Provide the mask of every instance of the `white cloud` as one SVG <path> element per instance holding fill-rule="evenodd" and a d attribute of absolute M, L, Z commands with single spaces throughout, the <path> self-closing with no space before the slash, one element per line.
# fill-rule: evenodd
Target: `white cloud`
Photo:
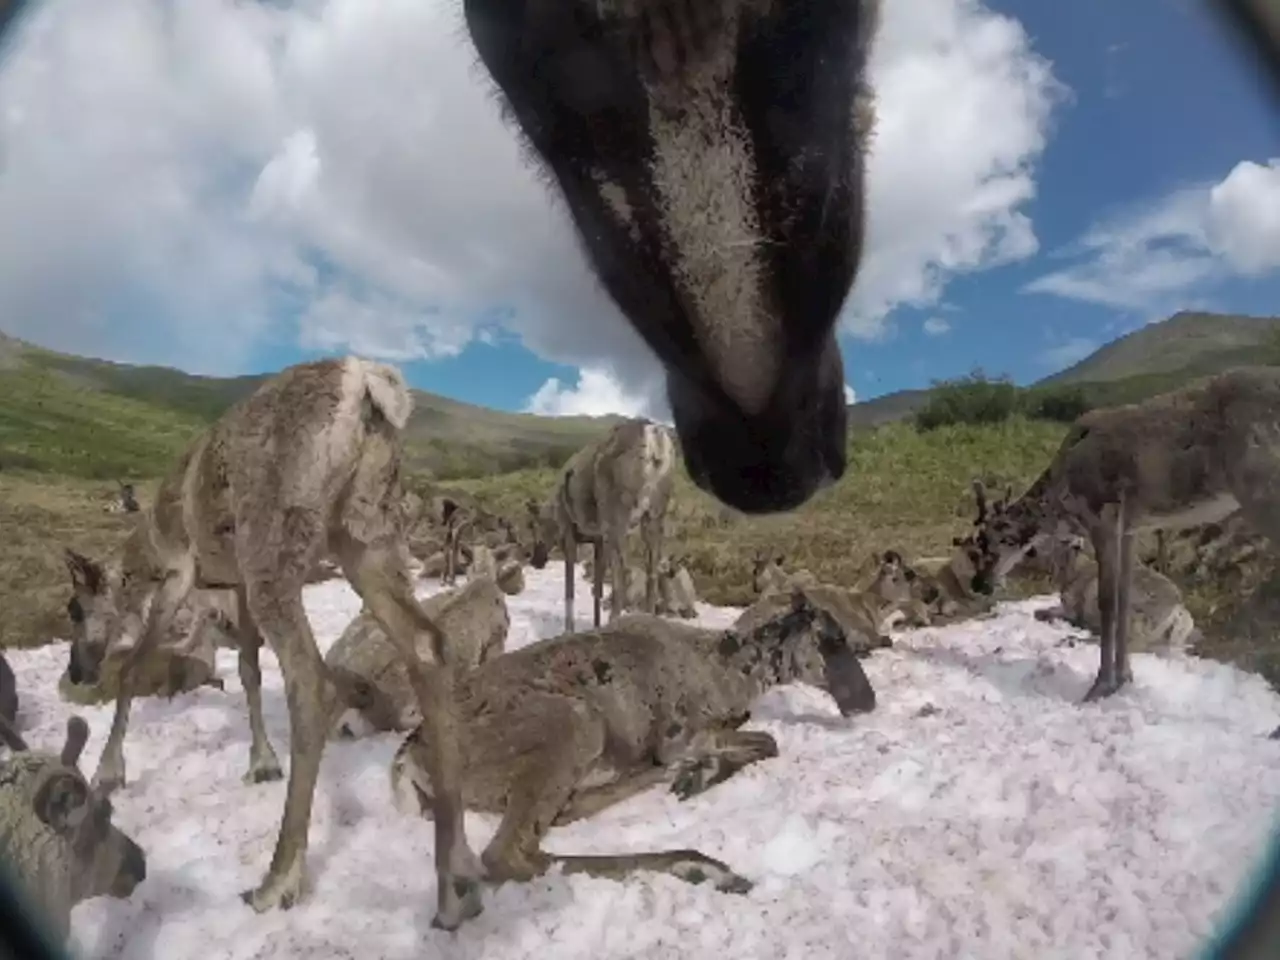
<path fill-rule="evenodd" d="M 1061 255 L 1080 261 L 1032 281 L 1025 290 L 1097 303 L 1158 317 L 1187 306 L 1213 285 L 1233 277 L 1255 277 L 1280 269 L 1280 158 L 1262 164 L 1243 160 L 1221 181 L 1184 187 L 1155 202 L 1118 213 L 1095 227 Z"/>
<path fill-rule="evenodd" d="M 1249 162 L 1239 163 L 1225 179 L 1210 189 L 1206 230 L 1210 248 L 1221 255 L 1237 273 L 1246 276 L 1257 276 L 1280 268 L 1280 158 L 1273 158 L 1265 165 Z"/>
<path fill-rule="evenodd" d="M 857 397 L 856 392 L 852 386 L 845 382 L 844 387 L 844 394 L 846 405 L 851 405 L 857 402 Z"/>
<path fill-rule="evenodd" d="M 645 415 L 650 405 L 649 397 L 629 392 L 609 370 L 597 368 L 581 368 L 576 386 L 563 385 L 558 378 L 550 378 L 530 397 L 525 406 L 525 412 L 551 416 L 592 415 L 617 414 L 627 416 Z"/>
<path fill-rule="evenodd" d="M 1052 76 L 1049 63 L 1031 51 L 1029 38 L 1019 22 L 966 0 L 921 0 L 915 3 L 886 4 L 882 37 L 873 62 L 880 114 L 869 170 L 868 252 L 845 314 L 846 326 L 853 335 L 874 338 L 884 333 L 889 312 L 898 305 L 926 306 L 938 303 L 950 278 L 1029 257 L 1039 248 L 1031 223 L 1021 208 L 1035 196 L 1034 164 L 1046 145 L 1052 108 L 1067 92 Z"/>
<path fill-rule="evenodd" d="M 561 211 L 505 126 L 463 28 L 457 0 L 299 0 L 289 5 L 213 0 L 62 0 L 40 5 L 11 41 L 0 87 L 0 316 L 7 331 L 80 352 L 173 363 L 208 372 L 235 370 L 256 344 L 294 336 L 310 346 L 355 349 L 397 359 L 449 356 L 484 330 L 496 305 L 510 308 L 504 325 L 541 356 L 588 369 L 609 368 L 632 395 L 652 397 L 656 364 L 591 279 Z M 886 4 L 883 35 L 873 63 L 881 116 L 870 162 L 869 251 L 845 317 L 850 332 L 876 337 L 894 306 L 934 303 L 951 277 L 1034 253 L 1037 241 L 1021 208 L 1034 194 L 1033 164 L 1044 147 L 1056 85 L 1019 24 L 968 0 Z"/>
<path fill-rule="evenodd" d="M 925 320 L 923 324 L 923 330 L 926 335 L 931 336 L 940 336 L 948 333 L 951 329 L 951 325 L 949 321 L 940 316 L 934 316 Z"/>

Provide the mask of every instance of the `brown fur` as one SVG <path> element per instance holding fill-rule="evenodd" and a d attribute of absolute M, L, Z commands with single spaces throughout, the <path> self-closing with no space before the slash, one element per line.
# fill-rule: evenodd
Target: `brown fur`
<path fill-rule="evenodd" d="M 985 548 L 984 576 L 987 589 L 993 589 L 1036 541 L 1057 531 L 1059 520 L 1087 532 L 1097 558 L 1101 628 L 1100 667 L 1086 700 L 1110 696 L 1132 680 L 1128 658 L 1135 533 L 1150 529 L 1174 530 L 1220 520 L 1239 510 L 1251 525 L 1275 544 L 1280 538 L 1280 368 L 1243 367 L 1201 380 L 1138 404 L 1092 411 L 1077 419 L 1050 465 L 1021 497 L 990 512 L 976 538 Z"/>
<path fill-rule="evenodd" d="M 1132 613 L 1130 647 L 1131 652 L 1175 653 L 1184 651 L 1197 636 L 1192 616 L 1184 605 L 1181 592 L 1173 582 L 1156 570 L 1136 561 L 1133 574 Z M 1060 619 L 1096 635 L 1101 631 L 1097 564 L 1085 552 L 1085 539 L 1077 535 L 1054 537 L 1049 551 L 1055 584 L 1060 593 L 1060 604 L 1053 609 L 1037 611 L 1037 619 L 1048 621 Z"/>
<path fill-rule="evenodd" d="M 206 686 L 223 689 L 222 680 L 217 676 L 216 653 L 217 648 L 238 649 L 237 603 L 233 591 L 193 589 L 174 614 L 169 634 L 159 640 L 145 658 L 135 659 L 131 664 L 134 697 L 170 697 Z M 74 592 L 73 600 L 67 605 L 73 628 L 68 665 L 57 685 L 63 700 L 82 705 L 114 701 L 120 693 L 120 671 L 131 656 L 131 647 L 110 644 L 98 670 L 97 683 L 82 683 L 77 678 L 77 659 L 92 641 L 86 634 L 94 622 L 97 600 L 87 588 L 87 572 L 95 562 L 73 551 L 67 551 L 66 560 Z"/>
<path fill-rule="evenodd" d="M 469 733 L 464 749 L 464 792 L 468 808 L 502 813 L 500 828 L 482 855 L 488 874 L 496 880 L 532 878 L 558 862 L 566 870 L 618 877 L 635 870 L 662 870 L 687 879 L 711 878 L 721 890 L 740 891 L 751 885 L 724 864 L 693 850 L 620 856 L 564 856 L 547 854 L 540 845 L 551 825 L 584 817 L 664 781 L 683 799 L 704 791 L 749 764 L 777 755 L 777 745 L 768 734 L 740 731 L 755 698 L 770 686 L 801 681 L 827 689 L 845 716 L 874 708 L 874 693 L 838 622 L 800 596 L 786 610 L 751 630 L 711 631 L 640 613 L 620 617 L 604 628 L 542 641 L 499 657 L 459 681 L 459 705 Z M 419 730 L 408 736 L 392 762 L 392 788 L 402 808 L 430 811 L 432 739 Z"/>
<path fill-rule="evenodd" d="M 23 902 L 43 921 L 59 945 L 68 935 L 72 909 L 81 901 L 103 895 L 127 899 L 146 875 L 146 857 L 139 845 L 112 823 L 112 808 L 106 796 L 88 784 L 77 763 L 88 737 L 88 726 L 80 716 L 68 719 L 66 740 L 59 754 L 29 750 L 19 737 L 11 755 L 0 761 L 0 860 L 20 886 Z"/>
<path fill-rule="evenodd" d="M 784 569 L 785 557 L 781 554 L 771 557 L 758 552 L 753 559 L 752 574 L 752 589 L 755 594 L 762 595 L 777 591 L 785 592 L 794 586 L 812 586 L 818 583 L 816 577 L 806 569 L 801 569 L 788 574 Z"/>
<path fill-rule="evenodd" d="M 847 635 L 850 647 L 863 656 L 877 649 L 891 646 L 892 642 L 887 633 L 893 623 L 913 602 L 905 567 L 894 554 L 895 560 L 882 562 L 873 581 L 864 589 L 858 590 L 820 583 L 811 575 L 787 577 L 776 563 L 781 557 L 768 561 L 758 573 L 757 579 L 763 589 L 759 599 L 742 613 L 735 623 L 735 628 L 744 631 L 753 629 L 786 607 L 793 592 L 798 591 L 816 606 L 833 616 Z"/>
<path fill-rule="evenodd" d="M 663 559 L 659 566 L 659 584 L 660 590 L 659 609 L 663 614 L 688 619 L 697 617 L 697 592 L 686 562 L 668 557 Z"/>
<path fill-rule="evenodd" d="M 658 599 L 657 563 L 661 556 L 666 512 L 674 484 L 674 445 L 665 430 L 645 419 L 632 419 L 616 426 L 601 439 L 580 449 L 567 463 L 551 499 L 540 511 L 539 547 L 535 547 L 535 554 L 546 557 L 551 543 L 558 542 L 565 560 L 565 630 L 572 633 L 577 545 L 591 543 L 595 552 L 593 586 L 594 624 L 600 625 L 603 588 L 603 562 L 609 562 L 614 588 L 610 604 L 610 619 L 622 614 L 627 591 L 625 543 L 628 530 L 638 522 L 645 551 L 645 612 L 654 613 Z"/>
<path fill-rule="evenodd" d="M 136 637 L 135 656 L 142 659 L 167 632 L 174 613 L 193 586 L 231 588 L 237 593 L 241 674 L 249 704 L 252 742 L 248 780 L 279 779 L 281 769 L 263 728 L 258 650 L 264 640 L 272 646 L 284 677 L 290 716 L 291 760 L 284 815 L 270 867 L 261 885 L 244 896 L 257 911 L 290 906 L 303 895 L 310 809 L 336 690 L 318 650 L 301 601 L 302 586 L 318 559 L 330 552 L 398 649 L 408 671 L 428 730 L 437 738 L 436 863 L 439 902 L 434 924 L 452 929 L 481 909 L 478 864 L 466 840 L 459 801 L 457 739 L 450 692 L 452 667 L 440 630 L 413 597 L 401 524 L 401 432 L 412 410 L 412 398 L 397 369 L 351 357 L 300 364 L 286 369 L 238 403 L 195 440 L 160 484 L 151 508 L 106 571 L 98 571 L 95 596 L 115 613 L 108 634 L 124 630 Z M 125 781 L 123 746 L 133 693 L 126 665 L 113 725 L 97 771 L 97 780 L 108 789 Z M 419 635 L 428 636 L 436 663 L 424 664 L 415 653 Z"/>
<path fill-rule="evenodd" d="M 971 585 L 981 555 L 975 546 L 962 540 L 949 557 L 917 559 L 905 567 L 914 603 L 907 615 L 907 624 L 913 626 L 943 625 L 990 614 L 995 606 L 992 599 L 975 591 Z"/>
<path fill-rule="evenodd" d="M 328 650 L 324 659 L 334 677 L 339 679 L 340 697 L 334 708 L 337 715 L 326 727 L 339 735 L 357 737 L 376 732 L 411 729 L 423 720 L 410 681 L 396 648 L 369 608 L 365 606 Z M 511 620 L 503 594 L 492 579 L 476 577 L 460 588 L 439 593 L 422 601 L 423 608 L 444 633 L 455 669 L 462 674 L 503 653 Z M 429 644 L 420 642 L 417 653 L 425 663 L 434 662 L 434 652 Z"/>

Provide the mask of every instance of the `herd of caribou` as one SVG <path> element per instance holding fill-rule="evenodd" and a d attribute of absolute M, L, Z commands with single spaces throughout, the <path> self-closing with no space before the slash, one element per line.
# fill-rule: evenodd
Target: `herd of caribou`
<path fill-rule="evenodd" d="M 110 733 L 91 782 L 78 770 L 86 725 L 73 717 L 60 754 L 31 752 L 11 722 L 3 730 L 13 752 L 0 771 L 0 838 L 57 929 L 84 895 L 127 895 L 146 873 L 142 851 L 112 825 L 110 794 L 125 782 L 124 739 L 141 671 L 197 589 L 234 597 L 223 619 L 237 649 L 252 731 L 248 780 L 284 777 L 263 725 L 259 648 L 269 643 L 283 672 L 290 722 L 289 765 L 282 823 L 267 875 L 243 897 L 257 911 L 288 907 L 303 897 L 311 806 L 322 754 L 335 723 L 351 732 L 351 712 L 392 725 L 417 720 L 393 765 L 396 794 L 433 817 L 438 901 L 432 924 L 451 931 L 482 910 L 482 882 L 533 877 L 552 865 L 613 876 L 632 869 L 660 869 L 736 892 L 748 884 L 725 864 L 688 849 L 632 856 L 553 857 L 540 848 L 546 830 L 662 780 L 687 797 L 778 751 L 770 736 L 741 730 L 753 696 L 775 683 L 806 682 L 826 689 L 846 716 L 875 703 L 846 620 L 811 582 L 768 593 L 774 608 L 728 630 L 708 631 L 647 613 L 620 616 L 628 575 L 614 548 L 623 523 L 641 525 L 646 549 L 644 608 L 655 610 L 662 532 L 654 518 L 669 490 L 672 436 L 652 423 L 632 426 L 629 442 L 574 459 L 545 517 L 569 563 L 581 541 L 596 544 L 595 582 L 609 564 L 614 588 L 608 626 L 572 633 L 572 592 L 566 592 L 566 634 L 499 656 L 478 629 L 471 650 L 456 646 L 445 609 L 429 609 L 415 597 L 402 516 L 401 444 L 413 400 L 396 368 L 352 357 L 295 365 L 266 382 L 197 438 L 163 479 L 118 554 L 101 563 L 70 556 L 76 636 L 67 673 L 73 683 L 96 684 L 111 646 L 127 637 Z M 866 66 L 879 20 L 879 0 L 463 0 L 468 32 L 515 127 L 565 203 L 589 264 L 621 313 L 662 363 L 683 467 L 698 486 L 745 514 L 790 511 L 845 475 L 847 414 L 836 324 L 862 260 L 866 157 L 876 114 Z M 1077 421 L 1043 474 L 1021 497 L 986 506 L 931 589 L 953 580 L 957 595 L 927 594 L 892 556 L 885 563 L 922 605 L 985 596 L 1027 555 L 1081 534 L 1093 545 L 1101 664 L 1087 700 L 1112 695 L 1130 681 L 1136 532 L 1206 522 L 1238 511 L 1273 541 L 1280 483 L 1280 371 L 1242 368 L 1138 405 L 1091 412 Z M 302 588 L 329 559 L 349 581 L 395 661 L 416 712 L 374 709 L 369 678 L 328 667 L 302 607 Z M 502 809 L 499 832 L 478 857 L 463 831 L 463 808 Z"/>
<path fill-rule="evenodd" d="M 1133 557 L 1136 532 L 1211 523 L 1239 510 L 1265 534 L 1271 491 L 1280 489 L 1280 369 L 1239 368 L 1137 405 L 1088 412 L 1071 427 L 1056 457 L 1022 496 L 991 502 L 976 481 L 977 517 L 950 556 L 908 564 L 895 549 L 877 554 L 870 582 L 849 587 L 825 583 L 763 552 L 751 560 L 755 600 L 726 631 L 679 623 L 697 611 L 689 593 L 673 607 L 672 584 L 693 579 L 662 552 L 678 457 L 668 427 L 642 419 L 625 420 L 569 459 L 544 504 L 531 504 L 522 524 L 444 496 L 427 505 L 401 488 L 402 435 L 413 401 L 398 369 L 348 356 L 288 367 L 230 410 L 195 441 L 163 480 L 114 555 L 101 561 L 67 550 L 73 631 L 63 694 L 100 687 L 117 702 L 113 722 L 92 781 L 77 768 L 86 732 L 75 717 L 59 755 L 29 751 L 17 726 L 16 680 L 6 663 L 0 673 L 0 732 L 12 752 L 0 769 L 0 841 L 62 933 L 75 901 L 99 894 L 126 896 L 145 875 L 145 858 L 135 842 L 111 825 L 110 795 L 125 782 L 124 744 L 133 698 L 217 685 L 213 647 L 237 648 L 251 736 L 246 783 L 285 777 L 263 722 L 259 650 L 269 643 L 284 676 L 290 720 L 290 759 L 283 821 L 267 877 L 244 898 L 258 910 L 291 906 L 302 893 L 311 803 L 325 742 L 392 730 L 407 734 L 391 765 L 391 784 L 398 807 L 433 818 L 438 832 L 466 808 L 502 814 L 499 832 L 477 857 L 460 829 L 444 830 L 456 873 L 478 881 L 528 880 L 554 866 L 616 878 L 633 870 L 660 870 L 736 893 L 751 885 L 727 865 L 695 849 L 631 855 L 553 856 L 541 848 L 547 831 L 661 784 L 686 799 L 779 750 L 771 735 L 741 729 L 757 696 L 774 685 L 801 682 L 826 690 L 843 716 L 874 709 L 875 697 L 860 660 L 890 643 L 888 631 L 990 615 L 995 590 L 1021 561 L 1042 552 L 1054 573 L 1062 605 L 1040 615 L 1063 618 L 1100 636 L 1100 668 L 1086 701 L 1113 694 L 1131 679 L 1130 650 L 1183 650 L 1196 630 L 1174 584 Z M 558 552 L 565 563 L 564 633 L 509 652 L 507 596 L 523 590 L 523 564 L 545 565 Z M 320 577 L 330 559 L 364 601 L 360 612 L 322 658 L 302 606 L 302 587 Z M 575 630 L 573 587 L 578 545 L 593 546 L 594 627 Z M 412 581 L 424 570 L 454 586 L 420 602 Z M 627 565 L 626 538 L 640 528 L 644 568 Z M 609 616 L 600 624 L 606 570 L 611 580 Z M 415 503 L 429 534 L 406 517 Z"/>

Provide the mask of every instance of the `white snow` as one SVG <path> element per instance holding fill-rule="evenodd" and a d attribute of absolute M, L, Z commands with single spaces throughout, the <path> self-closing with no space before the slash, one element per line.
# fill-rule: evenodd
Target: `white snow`
<path fill-rule="evenodd" d="M 256 915 L 237 896 L 260 880 L 272 853 L 286 784 L 242 785 L 249 736 L 233 652 L 218 655 L 228 692 L 204 690 L 174 699 L 137 701 L 126 749 L 129 783 L 116 798 L 116 819 L 148 852 L 148 877 L 127 902 L 100 897 L 75 909 L 74 934 L 85 958 L 246 960 L 272 958 L 590 958 L 874 958 L 1174 958 L 1191 956 L 1263 849 L 1280 797 L 1280 743 L 1266 738 L 1280 721 L 1280 699 L 1256 676 L 1205 660 L 1135 657 L 1136 688 L 1099 705 L 1078 704 L 1096 669 L 1096 645 L 1062 646 L 1068 631 L 1033 619 L 1046 599 L 1003 605 L 996 619 L 905 633 L 865 663 L 880 703 L 873 714 L 843 720 L 823 693 L 806 687 L 774 690 L 760 700 L 753 722 L 777 736 L 782 754 L 683 804 L 661 789 L 551 834 L 552 850 L 589 852 L 695 847 L 726 861 L 758 885 L 741 898 L 656 875 L 638 875 L 624 883 L 558 875 L 486 892 L 486 912 L 453 936 L 429 928 L 435 900 L 431 823 L 394 812 L 386 770 L 396 736 L 328 746 L 311 825 L 310 897 L 291 911 Z M 32 744 L 57 747 L 70 709 L 55 693 L 67 646 L 9 652 L 24 695 L 20 723 Z M 559 631 L 562 580 L 551 570 L 531 573 L 527 592 L 511 601 L 511 649 Z M 322 648 L 335 640 L 359 604 L 345 581 L 309 586 L 305 602 Z M 287 715 L 275 658 L 264 653 L 266 717 L 275 748 L 288 763 Z M 82 710 L 93 731 L 85 766 L 92 770 L 110 722 L 110 706 Z M 494 817 L 468 814 L 469 839 L 478 851 L 497 827 Z M 703 607 L 703 623 L 727 625 L 738 611 Z"/>

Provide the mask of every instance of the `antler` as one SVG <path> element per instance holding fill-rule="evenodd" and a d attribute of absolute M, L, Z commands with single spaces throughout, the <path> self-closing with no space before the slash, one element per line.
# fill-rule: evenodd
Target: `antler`
<path fill-rule="evenodd" d="M 977 517 L 975 521 L 975 525 L 982 525 L 985 521 L 987 517 L 987 505 L 985 487 L 981 480 L 976 478 L 972 481 L 972 485 L 976 500 L 977 508 Z"/>

